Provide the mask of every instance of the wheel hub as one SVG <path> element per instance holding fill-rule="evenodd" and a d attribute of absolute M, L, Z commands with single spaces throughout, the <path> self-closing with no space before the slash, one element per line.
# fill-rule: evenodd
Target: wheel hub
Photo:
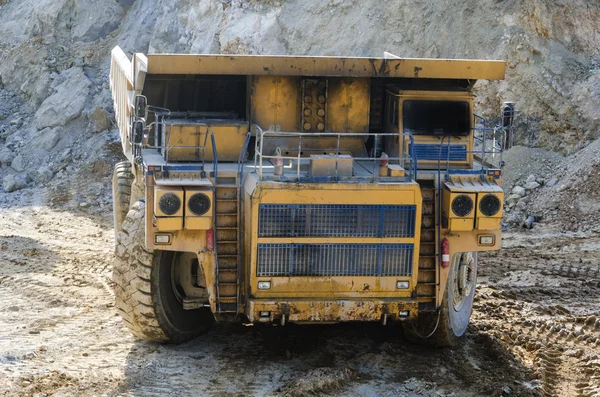
<path fill-rule="evenodd" d="M 458 311 L 462 308 L 466 298 L 470 296 L 474 288 L 475 278 L 474 260 L 471 253 L 462 253 L 455 266 L 456 266 L 453 272 L 453 278 L 452 282 L 453 290 L 453 305 L 455 310 Z"/>

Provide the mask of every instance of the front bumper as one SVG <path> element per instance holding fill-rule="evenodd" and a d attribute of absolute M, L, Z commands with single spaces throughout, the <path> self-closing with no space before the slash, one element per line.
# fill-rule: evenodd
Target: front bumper
<path fill-rule="evenodd" d="M 323 323 L 360 321 L 369 322 L 384 321 L 384 316 L 386 321 L 403 320 L 416 317 L 418 309 L 418 301 L 410 299 L 402 300 L 397 299 L 363 300 L 320 300 L 316 299 L 308 300 L 264 300 L 250 300 L 247 306 L 247 316 L 251 322 L 272 322 Z"/>

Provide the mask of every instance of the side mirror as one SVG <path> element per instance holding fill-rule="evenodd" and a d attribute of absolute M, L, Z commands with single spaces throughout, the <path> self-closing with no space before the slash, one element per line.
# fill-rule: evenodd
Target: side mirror
<path fill-rule="evenodd" d="M 135 109 L 134 109 L 136 117 L 141 118 L 147 119 L 147 97 L 146 97 L 142 95 L 137 95 L 135 98 Z"/>
<path fill-rule="evenodd" d="M 131 143 L 135 145 L 139 145 L 142 144 L 144 135 L 144 123 L 142 120 L 138 120 L 133 123 L 132 132 L 132 136 Z"/>

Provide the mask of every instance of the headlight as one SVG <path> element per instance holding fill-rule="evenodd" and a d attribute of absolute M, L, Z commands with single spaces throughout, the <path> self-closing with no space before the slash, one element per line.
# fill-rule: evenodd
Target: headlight
<path fill-rule="evenodd" d="M 451 207 L 453 212 L 457 215 L 461 217 L 467 216 L 472 211 L 474 206 L 473 201 L 469 196 L 462 194 L 455 197 L 452 201 Z"/>
<path fill-rule="evenodd" d="M 204 214 L 210 210 L 211 206 L 211 202 L 209 198 L 206 194 L 202 193 L 195 193 L 189 198 L 188 203 L 188 207 L 191 212 L 199 216 Z"/>
<path fill-rule="evenodd" d="M 480 200 L 479 205 L 479 209 L 483 215 L 488 216 L 494 216 L 500 211 L 501 207 L 501 203 L 499 199 L 496 195 L 491 194 L 487 194 L 482 198 Z"/>
<path fill-rule="evenodd" d="M 170 192 L 164 194 L 159 200 L 159 207 L 162 212 L 167 215 L 173 215 L 177 213 L 181 207 L 181 201 L 179 197 L 175 194 Z"/>

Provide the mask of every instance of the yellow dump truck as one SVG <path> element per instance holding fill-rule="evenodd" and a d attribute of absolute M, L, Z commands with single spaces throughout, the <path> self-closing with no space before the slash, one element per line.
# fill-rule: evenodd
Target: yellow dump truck
<path fill-rule="evenodd" d="M 175 343 L 190 340 L 216 321 L 242 321 L 248 324 L 325 323 L 363 321 L 383 323 L 402 322 L 408 336 L 440 345 L 452 345 L 465 333 L 471 314 L 477 274 L 477 252 L 500 249 L 503 194 L 497 148 L 478 144 L 499 131 L 477 127 L 474 121 L 472 88 L 477 79 L 504 79 L 505 64 L 501 61 L 422 59 L 403 59 L 387 54 L 382 58 L 228 55 L 134 54 L 130 60 L 118 46 L 112 52 L 110 83 L 126 162 L 117 164 L 113 181 L 116 243 L 114 273 L 116 304 L 125 323 L 137 337 Z"/>

